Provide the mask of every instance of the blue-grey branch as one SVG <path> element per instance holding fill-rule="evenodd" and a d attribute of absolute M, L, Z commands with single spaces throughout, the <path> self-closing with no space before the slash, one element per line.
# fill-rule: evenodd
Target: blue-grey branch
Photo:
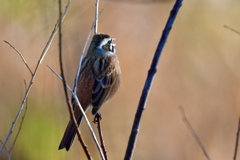
<path fill-rule="evenodd" d="M 155 54 L 153 58 L 152 63 L 148 72 L 147 78 L 145 82 L 144 88 L 143 88 L 139 103 L 135 117 L 128 143 L 124 159 L 127 160 L 128 160 L 132 159 L 133 153 L 136 143 L 137 137 L 140 127 L 140 123 L 143 111 L 145 109 L 148 95 L 154 76 L 157 70 L 157 67 L 159 60 L 161 54 L 165 44 L 170 31 L 172 27 L 173 23 L 182 4 L 182 0 L 176 0 L 175 5 L 174 5 L 167 22 L 162 34 L 162 36 L 158 44 Z"/>

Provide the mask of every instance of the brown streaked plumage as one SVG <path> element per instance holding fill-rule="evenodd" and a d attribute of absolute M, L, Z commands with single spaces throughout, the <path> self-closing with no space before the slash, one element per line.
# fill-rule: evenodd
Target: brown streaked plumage
<path fill-rule="evenodd" d="M 115 52 L 115 44 L 112 43 L 112 38 L 105 34 L 96 34 L 93 38 L 89 48 L 87 54 L 83 60 L 80 74 L 77 87 L 77 95 L 80 102 L 83 108 L 86 112 L 91 105 L 92 107 L 92 114 L 95 115 L 97 114 L 101 106 L 110 98 L 115 94 L 117 90 L 120 83 L 120 68 L 119 64 L 118 59 Z M 62 149 L 64 148 L 68 151 L 73 143 L 76 133 L 74 126 L 74 123 L 70 120 L 66 129 L 64 135 L 58 149 Z M 82 118 L 82 114 L 74 99 L 72 99 L 72 103 L 74 112 L 78 125 L 80 125 Z"/>

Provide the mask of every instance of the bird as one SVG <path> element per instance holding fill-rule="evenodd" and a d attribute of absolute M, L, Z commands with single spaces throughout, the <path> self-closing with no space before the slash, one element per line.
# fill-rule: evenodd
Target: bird
<path fill-rule="evenodd" d="M 116 44 L 113 44 L 113 40 L 116 38 L 112 38 L 108 35 L 103 33 L 99 33 L 94 35 L 91 42 L 86 55 L 83 60 L 81 65 L 79 79 L 77 80 L 76 93 L 82 107 L 85 112 L 92 106 L 92 115 L 96 116 L 95 115 L 99 113 L 99 110 L 103 104 L 111 98 L 115 94 L 118 89 L 120 84 L 121 72 L 118 58 L 116 54 L 116 50 L 115 48 Z M 66 148 L 66 151 L 69 151 L 76 135 L 76 131 L 74 125 L 74 123 L 71 119 L 68 124 L 60 144 L 58 150 Z M 78 126 L 79 126 L 83 117 L 82 113 L 79 108 L 74 98 L 72 96 L 72 104 L 74 113 Z"/>

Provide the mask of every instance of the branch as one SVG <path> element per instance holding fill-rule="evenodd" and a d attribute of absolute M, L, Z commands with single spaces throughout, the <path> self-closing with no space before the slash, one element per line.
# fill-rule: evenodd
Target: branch
<path fill-rule="evenodd" d="M 78 68 L 74 83 L 73 91 L 76 95 L 77 85 L 81 69 L 82 62 L 84 54 L 86 50 L 87 45 L 89 41 L 92 31 L 92 29 L 93 29 L 96 22 L 96 20 L 93 21 L 95 22 L 93 22 L 89 32 L 88 35 L 87 39 L 84 45 L 81 56 L 80 57 Z M 97 17 L 98 20 L 98 18 L 101 14 L 103 10 L 103 9 L 99 12 L 99 14 Z"/>
<path fill-rule="evenodd" d="M 12 133 L 17 121 L 18 120 L 20 115 L 22 111 L 27 98 L 31 89 L 38 70 L 42 61 L 44 58 L 51 44 L 53 39 L 56 34 L 57 31 L 59 27 L 59 21 L 58 21 L 55 26 L 44 49 L 43 50 L 41 55 L 38 61 L 35 69 L 32 76 L 31 81 L 30 79 L 29 85 L 26 91 L 21 104 L 18 111 L 16 116 L 10 128 L 6 138 L 3 143 L 0 149 L 0 152 L 1 154 Z M 61 23 L 64 20 L 68 7 L 71 1 L 72 0 L 68 0 L 68 2 L 65 7 L 62 19 L 61 18 Z"/>
<path fill-rule="evenodd" d="M 100 123 L 101 119 L 101 115 L 100 114 L 96 114 L 95 118 L 94 119 L 94 123 L 97 123 L 97 126 L 99 134 L 101 145 L 101 147 L 103 151 L 105 159 L 108 160 L 107 151 L 106 150 L 104 141 L 102 132 L 101 127 L 101 121 Z"/>
<path fill-rule="evenodd" d="M 80 57 L 78 68 L 74 83 L 73 91 L 71 91 L 75 100 L 77 103 L 84 117 L 84 118 L 86 121 L 91 133 L 96 145 L 103 160 L 105 160 L 103 152 L 101 149 L 101 148 L 98 142 L 95 134 L 89 122 L 89 121 L 86 116 L 84 110 L 83 110 L 79 101 L 76 95 L 78 81 L 80 74 L 82 62 L 85 51 L 91 35 L 92 29 L 93 29 L 95 25 L 98 21 L 97 21 L 103 10 L 103 8 L 99 13 L 97 17 L 96 15 L 94 22 L 93 22 L 89 32 L 88 35 L 87 39 L 84 45 L 84 49 L 83 47 L 82 53 Z M 57 73 L 51 69 L 56 75 L 57 75 Z M 72 90 L 70 89 L 72 88 L 68 87 L 69 90 Z M 59 75 L 58 77 L 61 79 L 62 79 Z"/>
<path fill-rule="evenodd" d="M 13 149 L 13 147 L 14 147 L 17 140 L 23 124 L 27 110 L 27 99 L 26 101 L 26 105 L 25 110 L 20 123 L 17 133 L 14 139 L 13 144 L 10 145 L 10 149 L 9 150 L 6 146 L 6 144 L 4 148 L 7 153 L 8 157 L 8 160 L 11 160 L 11 153 Z M 25 89 L 27 89 L 26 83 L 25 79 L 24 81 Z M 0 143 L 3 144 L 3 143 L 0 139 Z"/>
<path fill-rule="evenodd" d="M 62 34 L 61 23 L 60 21 L 59 28 L 59 63 L 61 72 L 62 82 L 64 90 L 66 101 L 70 115 L 70 119 L 74 122 L 75 129 L 79 140 L 88 159 L 92 159 L 92 158 L 84 141 L 82 137 L 79 129 L 77 123 L 76 118 L 75 118 L 73 109 L 70 103 L 69 97 L 68 95 L 66 82 L 64 72 L 63 66 L 62 51 Z M 62 17 L 62 13 L 61 6 L 62 8 L 61 1 L 61 0 L 59 0 L 59 19 L 63 18 Z"/>
<path fill-rule="evenodd" d="M 238 128 L 236 136 L 236 142 L 235 149 L 234 156 L 233 160 L 236 160 L 237 158 L 238 144 L 239 140 L 240 128 L 240 118 L 239 116 Z"/>
<path fill-rule="evenodd" d="M 207 152 L 200 139 L 195 131 L 192 127 L 185 114 L 184 108 L 181 106 L 179 106 L 179 110 L 181 111 L 182 117 L 184 122 L 192 135 L 197 142 L 198 144 L 201 148 L 205 156 L 208 160 L 210 160 L 210 158 Z"/>
<path fill-rule="evenodd" d="M 95 7 L 95 21 L 94 30 L 94 34 L 97 34 L 98 26 L 98 12 L 99 4 L 99 0 L 96 0 Z"/>
<path fill-rule="evenodd" d="M 226 25 L 223 26 L 228 29 L 229 29 L 229 30 L 234 32 L 240 35 L 240 32 Z"/>
<path fill-rule="evenodd" d="M 140 123 L 142 116 L 143 111 L 146 107 L 146 104 L 149 91 L 155 74 L 157 70 L 157 68 L 158 62 L 164 46 L 166 42 L 167 38 L 172 27 L 173 23 L 182 4 L 182 0 L 176 0 L 176 2 L 171 12 L 168 20 L 164 29 L 162 36 L 158 45 L 149 70 L 148 73 L 147 79 L 146 79 L 144 87 L 142 91 L 142 95 L 141 95 L 137 110 L 132 128 L 128 143 L 127 150 L 126 148 L 125 158 L 123 159 L 127 160 L 132 159 L 133 154 L 136 143 L 137 137 L 140 127 Z"/>
<path fill-rule="evenodd" d="M 8 153 L 8 150 L 6 146 L 4 146 L 5 151 Z M 2 140 L 0 140 L 0 143 L 3 144 Z"/>
<path fill-rule="evenodd" d="M 17 132 L 16 136 L 10 149 L 9 148 L 9 152 L 11 152 L 16 142 L 20 132 L 22 128 L 23 123 L 25 118 L 26 112 L 27 114 L 28 104 L 28 97 L 26 100 L 26 105 L 22 118 L 20 122 L 19 128 Z M 27 90 L 27 86 L 25 78 L 24 80 L 25 90 Z"/>
<path fill-rule="evenodd" d="M 21 53 L 12 45 L 7 41 L 5 40 L 3 41 L 6 43 L 12 48 L 16 51 L 21 58 L 24 63 L 28 69 L 32 76 L 33 74 L 33 73 L 25 60 Z"/>
<path fill-rule="evenodd" d="M 96 143 L 98 149 L 103 160 L 105 160 L 104 155 L 98 142 L 95 134 L 86 115 L 81 105 L 77 96 L 73 91 L 70 86 L 66 84 L 68 89 L 69 89 L 73 96 L 73 97 L 75 100 L 82 113 L 84 118 L 86 121 L 87 125 L 89 128 L 95 143 Z M 62 80 L 62 77 L 55 72 L 52 68 L 48 66 L 49 69 L 61 80 Z"/>

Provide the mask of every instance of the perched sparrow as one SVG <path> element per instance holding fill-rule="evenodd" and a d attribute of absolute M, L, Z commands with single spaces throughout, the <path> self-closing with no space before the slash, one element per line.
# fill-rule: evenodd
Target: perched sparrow
<path fill-rule="evenodd" d="M 120 68 L 118 59 L 116 55 L 115 44 L 111 43 L 114 39 L 105 34 L 96 34 L 93 38 L 89 48 L 87 54 L 83 60 L 80 73 L 79 79 L 77 85 L 77 96 L 79 100 L 84 111 L 86 112 L 91 105 L 92 107 L 92 114 L 96 115 L 101 106 L 110 98 L 115 94 L 119 86 L 120 82 Z M 74 123 L 70 120 L 67 127 L 61 142 L 59 146 L 59 150 L 64 148 L 68 151 L 73 143 L 76 133 L 74 126 Z M 80 125 L 82 118 L 82 114 L 79 108 L 75 102 L 75 98 L 72 98 L 72 104 L 74 112 L 78 125 Z"/>

